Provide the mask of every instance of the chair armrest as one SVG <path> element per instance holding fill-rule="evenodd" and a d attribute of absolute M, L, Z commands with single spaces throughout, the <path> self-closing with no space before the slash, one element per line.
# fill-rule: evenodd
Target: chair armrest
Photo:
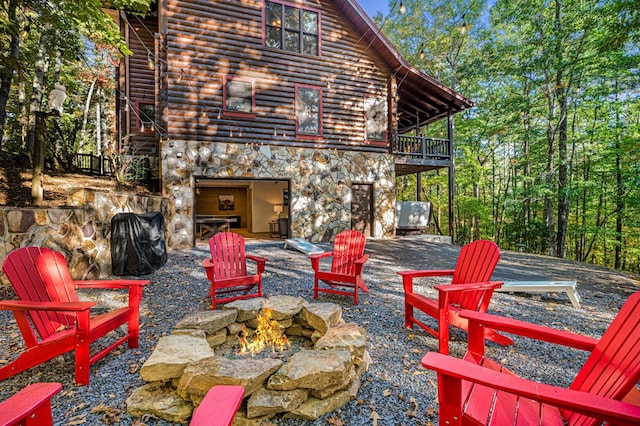
<path fill-rule="evenodd" d="M 245 254 L 245 258 L 248 259 L 249 259 L 258 263 L 264 263 L 268 260 L 264 257 L 255 255 Z"/>
<path fill-rule="evenodd" d="M 242 402 L 244 395 L 244 387 L 237 385 L 217 385 L 210 388 L 202 401 L 195 410 L 190 422 L 190 426 L 226 426 L 231 424 Z"/>
<path fill-rule="evenodd" d="M 325 252 L 312 254 L 308 255 L 309 258 L 313 260 L 314 259 L 319 259 L 331 256 L 333 255 L 333 251 L 328 251 L 330 252 Z"/>
<path fill-rule="evenodd" d="M 369 258 L 369 254 L 364 254 L 361 258 L 357 259 L 354 263 L 357 265 L 363 265 Z"/>
<path fill-rule="evenodd" d="M 521 336 L 588 351 L 592 351 L 599 339 L 597 339 L 524 321 L 486 313 L 477 312 L 469 310 L 463 310 L 459 312 L 459 316 L 469 320 L 469 337 L 470 347 L 472 346 L 473 332 L 486 327 L 492 329 L 510 333 Z"/>
<path fill-rule="evenodd" d="M 419 278 L 435 276 L 452 276 L 455 270 L 404 270 L 402 271 L 396 271 L 397 274 L 402 276 L 404 293 L 409 294 L 413 293 L 413 278 Z"/>
<path fill-rule="evenodd" d="M 450 395 L 446 389 L 440 389 L 445 384 L 451 383 L 451 378 L 458 382 L 458 386 L 452 386 L 459 390 L 459 380 L 464 380 L 483 385 L 495 389 L 521 396 L 600 419 L 606 419 L 608 423 L 620 424 L 637 425 L 640 420 L 640 407 L 615 400 L 583 392 L 543 384 L 500 372 L 477 365 L 472 362 L 429 351 L 422 359 L 423 366 L 445 376 L 445 380 L 438 384 L 439 388 L 439 395 Z M 447 403 L 443 400 L 439 401 L 441 405 Z M 442 424 L 447 419 L 440 419 Z"/>
<path fill-rule="evenodd" d="M 35 310 L 44 311 L 76 311 L 74 312 L 86 311 L 97 304 L 94 302 L 48 302 L 28 301 L 8 300 L 0 301 L 0 309 L 5 310 L 20 311 Z"/>
<path fill-rule="evenodd" d="M 36 423 L 43 422 L 42 424 L 52 424 L 47 422 L 47 417 L 51 416 L 50 399 L 62 389 L 61 383 L 34 383 L 24 388 L 6 400 L 0 403 L 0 425 L 17 424 L 24 424 L 20 421 L 32 416 L 35 416 L 30 419 Z"/>
<path fill-rule="evenodd" d="M 75 280 L 73 281 L 76 288 L 117 289 L 127 288 L 134 287 L 142 287 L 150 284 L 150 280 L 128 280 L 124 279 L 122 280 Z"/>
<path fill-rule="evenodd" d="M 257 274 L 260 275 L 264 272 L 267 259 L 264 257 L 255 255 L 245 254 L 245 258 L 253 261 L 256 262 L 257 266 Z"/>
<path fill-rule="evenodd" d="M 445 293 L 468 292 L 475 292 L 479 290 L 494 290 L 502 286 L 503 282 L 499 281 L 492 282 L 476 283 L 458 284 L 452 285 L 447 284 L 443 285 L 437 285 L 432 287 L 440 292 Z"/>
<path fill-rule="evenodd" d="M 319 270 L 320 264 L 320 260 L 328 257 L 333 256 L 333 251 L 329 251 L 331 252 L 326 252 L 314 254 L 312 254 L 308 256 L 311 261 L 311 265 L 313 270 L 316 272 Z"/>
<path fill-rule="evenodd" d="M 446 270 L 409 270 L 397 271 L 396 273 L 404 277 L 407 276 L 407 277 L 416 278 L 438 276 L 453 276 L 455 269 L 448 269 Z"/>

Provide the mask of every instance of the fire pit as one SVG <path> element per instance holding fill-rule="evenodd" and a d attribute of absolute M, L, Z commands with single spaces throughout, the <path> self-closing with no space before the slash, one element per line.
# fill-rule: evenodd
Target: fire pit
<path fill-rule="evenodd" d="M 257 422 L 276 417 L 289 417 L 314 420 L 339 408 L 356 397 L 362 375 L 371 362 L 366 347 L 366 331 L 356 324 L 343 322 L 341 306 L 331 303 L 309 303 L 300 297 L 276 296 L 267 300 L 260 298 L 235 301 L 224 306 L 222 310 L 199 312 L 188 316 L 178 323 L 171 335 L 160 338 L 154 351 L 140 370 L 141 377 L 147 384 L 135 390 L 127 401 L 128 412 L 135 416 L 150 415 L 176 422 L 186 422 L 211 387 L 220 384 L 242 385 L 245 390 L 245 399 L 236 419 L 248 418 Z"/>

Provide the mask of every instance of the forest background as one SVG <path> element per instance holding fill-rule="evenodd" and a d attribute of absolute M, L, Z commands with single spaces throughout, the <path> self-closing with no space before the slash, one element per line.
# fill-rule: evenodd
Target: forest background
<path fill-rule="evenodd" d="M 526 251 L 582 261 L 640 273 L 640 22 L 637 0 L 389 0 L 389 14 L 373 16 L 382 32 L 412 65 L 473 100 L 477 106 L 455 116 L 455 240 L 458 244 L 481 238 L 491 239 L 507 250 L 523 247 Z M 58 83 L 66 87 L 67 98 L 60 115 L 49 117 L 46 157 L 57 169 L 68 170 L 76 153 L 101 153 L 112 158 L 118 181 L 128 178 L 115 145 L 115 64 L 127 51 L 111 18 L 102 12 L 102 6 L 146 12 L 150 0 L 81 1 L 0 0 L 0 147 L 4 152 L 34 155 L 36 112 L 48 110 L 48 95 Z M 432 172 L 421 174 L 422 199 L 433 202 L 436 228 L 448 230 L 447 174 Z M 416 176 L 398 177 L 398 200 L 416 200 Z M 420 130 L 428 136 L 443 137 L 446 133 L 445 122 Z"/>

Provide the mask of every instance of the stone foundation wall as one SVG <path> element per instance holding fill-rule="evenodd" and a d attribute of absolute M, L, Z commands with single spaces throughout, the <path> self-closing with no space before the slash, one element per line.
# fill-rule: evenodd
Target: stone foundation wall
<path fill-rule="evenodd" d="M 163 215 L 166 223 L 170 218 L 172 204 L 169 200 L 152 196 L 139 196 L 117 193 L 102 193 L 84 189 L 80 189 L 69 196 L 68 203 L 70 207 L 46 208 L 34 208 L 0 207 L 0 262 L 5 258 L 7 253 L 17 248 L 29 245 L 45 246 L 64 254 L 69 265 L 72 279 L 92 279 L 112 276 L 110 241 L 110 228 L 111 218 L 117 213 L 123 212 L 142 213 L 160 211 Z M 167 247 L 171 247 L 171 236 L 167 234 L 165 225 L 165 236 Z"/>
<path fill-rule="evenodd" d="M 374 195 L 374 238 L 391 238 L 394 232 L 395 204 L 395 182 L 394 159 L 390 154 L 323 149 L 313 149 L 277 147 L 249 144 L 202 143 L 171 140 L 162 144 L 163 187 L 166 195 L 175 201 L 176 214 L 170 226 L 170 232 L 174 238 L 174 248 L 188 248 L 193 246 L 193 219 L 195 177 L 265 179 L 285 179 L 290 181 L 290 218 L 293 237 L 300 237 L 313 242 L 331 241 L 338 232 L 351 228 L 351 184 L 372 184 Z"/>

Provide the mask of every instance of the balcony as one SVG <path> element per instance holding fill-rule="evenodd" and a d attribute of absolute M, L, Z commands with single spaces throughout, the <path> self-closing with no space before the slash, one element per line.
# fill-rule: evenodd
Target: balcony
<path fill-rule="evenodd" d="M 452 165 L 451 142 L 447 139 L 439 139 L 422 136 L 411 136 L 399 135 L 394 138 L 392 145 L 392 153 L 396 155 L 395 163 L 397 176 L 401 176 L 431 170 L 448 167 Z"/>

